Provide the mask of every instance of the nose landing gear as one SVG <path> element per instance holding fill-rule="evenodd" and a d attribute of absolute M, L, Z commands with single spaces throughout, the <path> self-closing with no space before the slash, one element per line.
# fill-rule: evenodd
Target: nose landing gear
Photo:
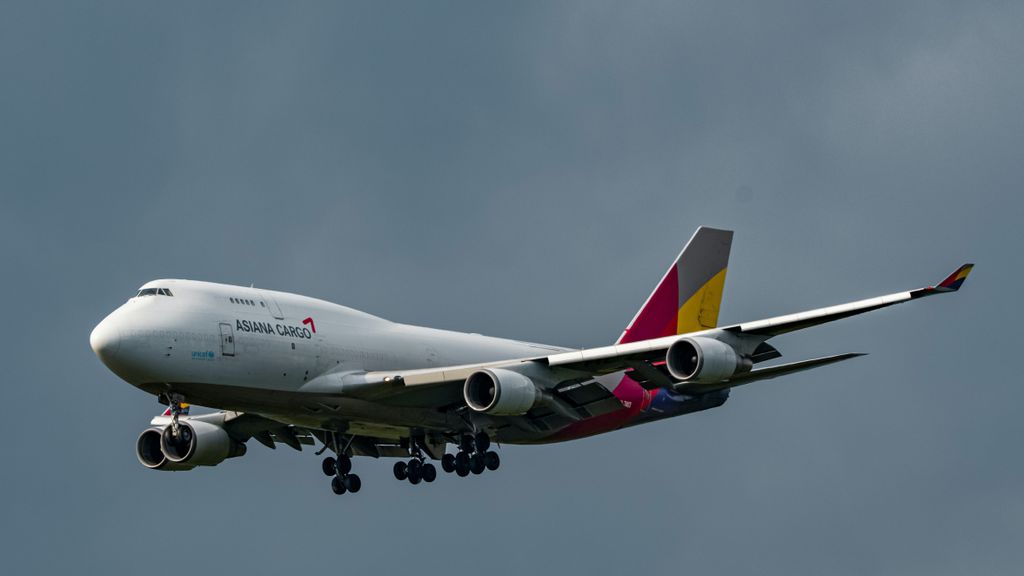
<path fill-rule="evenodd" d="M 171 421 L 170 425 L 173 438 L 179 439 L 181 434 L 182 429 L 179 423 L 179 418 L 182 413 L 188 413 L 184 410 L 187 406 L 183 395 L 175 393 L 171 393 L 167 395 L 168 407 L 171 417 Z"/>

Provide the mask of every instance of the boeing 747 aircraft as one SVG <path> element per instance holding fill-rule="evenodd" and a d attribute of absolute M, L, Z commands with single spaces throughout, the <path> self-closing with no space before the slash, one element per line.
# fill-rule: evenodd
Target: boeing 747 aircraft
<path fill-rule="evenodd" d="M 582 350 L 406 325 L 318 299 L 255 288 L 173 279 L 151 281 L 95 327 L 89 341 L 97 357 L 121 379 L 155 396 L 168 407 L 136 440 L 137 457 L 145 467 L 172 472 L 219 464 L 227 459 L 244 455 L 250 438 L 272 449 L 279 443 L 298 450 L 319 444 L 323 470 L 336 494 L 360 491 L 361 481 L 352 470 L 353 456 L 400 458 L 394 465 L 394 477 L 415 484 L 435 481 L 437 460 L 445 472 L 465 476 L 499 468 L 500 460 L 493 443 L 527 444 L 561 442 L 723 405 L 732 388 L 850 359 L 861 354 L 848 353 L 759 367 L 782 354 L 767 341 L 775 336 L 911 300 L 958 290 L 973 267 L 966 263 L 937 285 L 789 315 L 721 327 L 717 326 L 733 233 L 703 226 L 698 229 L 614 345 Z M 216 408 L 219 412 L 189 415 L 190 404 Z"/>

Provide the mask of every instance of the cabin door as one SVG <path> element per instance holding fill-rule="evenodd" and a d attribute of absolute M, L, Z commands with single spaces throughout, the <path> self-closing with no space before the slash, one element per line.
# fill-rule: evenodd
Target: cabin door
<path fill-rule="evenodd" d="M 221 342 L 222 352 L 222 356 L 235 356 L 235 343 L 233 335 L 233 330 L 230 324 L 226 323 L 220 323 Z"/>

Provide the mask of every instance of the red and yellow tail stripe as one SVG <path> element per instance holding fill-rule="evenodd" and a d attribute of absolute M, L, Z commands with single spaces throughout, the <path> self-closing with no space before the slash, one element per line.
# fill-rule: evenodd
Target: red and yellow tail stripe
<path fill-rule="evenodd" d="M 618 340 L 620 344 L 714 328 L 717 324 L 726 275 L 733 231 L 700 227 L 673 263 L 648 299 Z"/>

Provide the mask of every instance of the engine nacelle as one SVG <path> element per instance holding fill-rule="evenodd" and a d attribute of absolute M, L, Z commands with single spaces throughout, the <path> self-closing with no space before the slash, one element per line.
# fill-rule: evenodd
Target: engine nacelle
<path fill-rule="evenodd" d="M 751 360 L 739 354 L 730 345 L 714 339 L 701 337 L 687 337 L 675 341 L 669 348 L 666 355 L 666 365 L 670 374 L 677 379 L 688 382 L 711 383 L 720 382 L 738 373 L 749 371 L 752 366 Z"/>
<path fill-rule="evenodd" d="M 195 467 L 193 465 L 170 462 L 163 453 L 161 449 L 161 438 L 163 429 L 159 427 L 154 427 L 145 430 L 141 433 L 137 441 L 136 449 L 137 457 L 141 464 L 151 469 L 166 471 L 179 471 L 190 470 Z"/>
<path fill-rule="evenodd" d="M 468 377 L 464 385 L 464 398 L 468 406 L 475 411 L 500 416 L 514 416 L 526 414 L 529 410 L 543 400 L 543 395 L 530 378 L 513 371 L 497 368 L 479 370 Z"/>
<path fill-rule="evenodd" d="M 164 427 L 160 434 L 160 450 L 169 463 L 190 466 L 215 466 L 227 458 L 245 455 L 246 446 L 231 439 L 222 427 L 198 420 L 180 420 L 179 425 L 179 433 L 177 437 L 173 434 L 171 425 Z"/>

